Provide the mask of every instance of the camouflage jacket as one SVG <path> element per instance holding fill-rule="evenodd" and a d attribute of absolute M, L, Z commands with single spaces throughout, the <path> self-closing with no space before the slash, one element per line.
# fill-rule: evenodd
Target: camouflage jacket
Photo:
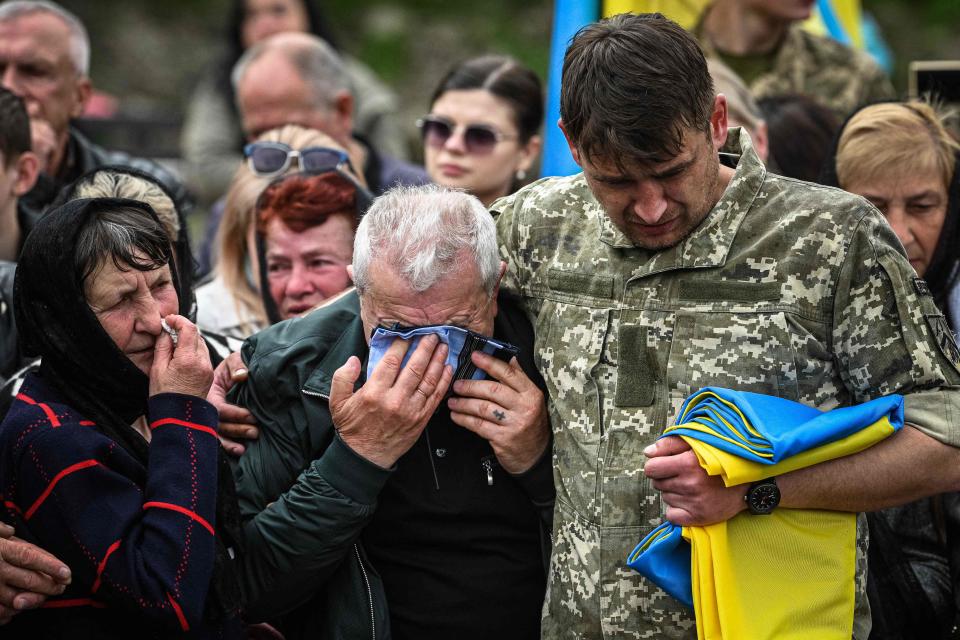
<path fill-rule="evenodd" d="M 816 35 L 804 30 L 798 25 L 794 25 L 787 32 L 773 62 L 773 68 L 751 82 L 749 88 L 756 98 L 796 93 L 812 96 L 835 113 L 841 122 L 857 108 L 876 101 L 895 97 L 894 88 L 884 72 L 869 55 L 852 49 L 828 37 Z M 716 50 L 698 26 L 696 34 L 706 57 L 717 56 Z"/>
<path fill-rule="evenodd" d="M 510 266 L 503 286 L 521 295 L 536 332 L 536 361 L 547 383 L 554 436 L 554 475 L 557 491 L 552 564 L 542 632 L 545 638 L 696 638 L 691 612 L 624 565 L 628 553 L 664 517 L 660 497 L 643 473 L 643 450 L 674 420 L 682 400 L 701 387 L 712 385 L 778 395 L 826 410 L 895 392 L 906 393 L 906 419 L 939 440 L 960 446 L 960 425 L 946 417 L 960 415 L 959 371 L 960 356 L 941 312 L 903 255 L 900 244 L 880 214 L 867 201 L 844 192 L 766 173 L 746 135 L 733 129 L 726 149 L 736 163 L 736 172 L 724 194 L 700 226 L 677 246 L 656 252 L 635 248 L 604 213 L 581 175 L 541 180 L 493 205 L 503 256 Z M 864 593 L 866 530 L 862 516 L 858 556 L 856 638 L 867 638 L 870 611 Z"/>

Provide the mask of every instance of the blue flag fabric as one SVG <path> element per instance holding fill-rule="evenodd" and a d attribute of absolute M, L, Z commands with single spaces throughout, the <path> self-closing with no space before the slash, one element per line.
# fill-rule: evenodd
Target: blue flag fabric
<path fill-rule="evenodd" d="M 653 582 L 667 593 L 688 607 L 694 608 L 691 578 L 691 546 L 682 538 L 682 528 L 665 521 L 644 538 L 631 554 L 627 564 Z"/>
<path fill-rule="evenodd" d="M 789 457 L 847 437 L 887 416 L 896 431 L 903 425 L 902 396 L 896 395 L 886 396 L 858 405 L 824 412 L 793 401 L 773 396 L 714 387 L 707 387 L 689 397 L 681 408 L 675 426 L 669 429 L 661 437 L 678 435 L 692 437 L 733 455 L 764 464 L 776 464 Z"/>
<path fill-rule="evenodd" d="M 771 466 L 769 475 L 776 475 L 775 465 L 793 456 L 823 447 L 832 453 L 818 460 L 816 456 L 809 456 L 813 462 L 843 455 L 836 447 L 826 447 L 859 432 L 882 425 L 883 432 L 890 434 L 903 427 L 903 397 L 899 395 L 886 396 L 856 406 L 840 408 L 825 412 L 789 400 L 761 394 L 709 387 L 690 396 L 682 406 L 674 426 L 667 429 L 661 437 L 678 435 L 693 439 L 747 461 Z M 691 573 L 691 546 L 683 536 L 683 528 L 665 521 L 643 538 L 627 559 L 627 564 L 687 606 L 694 607 Z M 875 441 L 886 436 L 878 434 Z"/>

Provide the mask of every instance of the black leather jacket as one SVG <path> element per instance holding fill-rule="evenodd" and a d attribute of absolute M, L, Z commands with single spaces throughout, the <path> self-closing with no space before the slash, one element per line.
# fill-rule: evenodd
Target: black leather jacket
<path fill-rule="evenodd" d="M 16 263 L 0 261 L 0 386 L 17 368 L 20 360 L 17 347 L 17 335 L 12 305 L 14 276 Z"/>
<path fill-rule="evenodd" d="M 152 175 L 166 187 L 173 197 L 178 211 L 184 216 L 193 208 L 193 199 L 181 180 L 172 172 L 154 161 L 136 157 L 124 152 L 107 150 L 95 144 L 75 129 L 71 128 L 65 160 L 65 169 L 56 177 L 41 174 L 32 190 L 20 199 L 20 204 L 31 217 L 41 216 L 45 209 L 57 196 L 62 188 L 83 175 L 99 167 L 113 165 L 131 167 Z"/>

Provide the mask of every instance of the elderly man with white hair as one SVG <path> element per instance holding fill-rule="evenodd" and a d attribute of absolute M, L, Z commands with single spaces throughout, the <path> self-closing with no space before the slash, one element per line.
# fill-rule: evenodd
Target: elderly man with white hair
<path fill-rule="evenodd" d="M 236 479 L 247 547 L 240 568 L 249 618 L 276 620 L 287 638 L 414 638 L 487 637 L 518 640 L 538 637 L 554 494 L 549 450 L 550 434 L 542 385 L 532 358 L 533 335 L 526 319 L 498 290 L 505 265 L 499 260 L 494 223 L 482 204 L 472 196 L 434 186 L 396 188 L 375 201 L 357 229 L 352 274 L 357 288 L 301 318 L 277 324 L 249 338 L 241 352 L 249 379 L 231 392 L 230 400 L 252 411 L 262 432 L 239 461 Z M 517 357 L 502 360 L 471 349 L 490 339 L 520 348 Z M 450 381 L 470 363 L 491 379 Z M 381 327 L 385 336 L 419 329 L 420 342 L 371 336 Z"/>
<path fill-rule="evenodd" d="M 40 157 L 42 172 L 35 186 L 19 202 L 34 219 L 54 200 L 61 188 L 87 172 L 105 165 L 129 166 L 149 173 L 162 182 L 175 197 L 180 211 L 186 212 L 191 204 L 190 196 L 179 179 L 157 163 L 120 152 L 106 150 L 92 143 L 71 125 L 72 120 L 81 116 L 92 92 L 92 85 L 89 78 L 90 44 L 86 29 L 77 17 L 57 4 L 44 0 L 12 0 L 0 4 L 0 83 L 23 99 L 30 117 L 34 151 Z"/>

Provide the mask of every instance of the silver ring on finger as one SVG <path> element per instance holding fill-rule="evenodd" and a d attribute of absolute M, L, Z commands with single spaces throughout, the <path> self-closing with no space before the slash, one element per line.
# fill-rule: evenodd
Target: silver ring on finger
<path fill-rule="evenodd" d="M 415 390 L 418 393 L 423 396 L 424 399 L 428 399 L 430 396 L 430 394 L 426 392 L 419 386 L 417 386 Z"/>

